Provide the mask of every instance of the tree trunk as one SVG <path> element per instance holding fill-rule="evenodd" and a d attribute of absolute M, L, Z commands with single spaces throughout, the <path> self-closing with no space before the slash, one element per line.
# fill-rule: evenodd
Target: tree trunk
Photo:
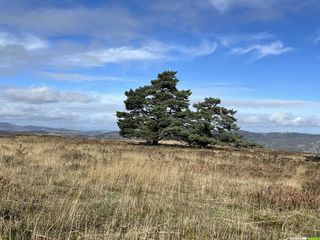
<path fill-rule="evenodd" d="M 158 145 L 158 140 L 150 140 L 152 141 L 148 141 L 147 144 L 150 145 Z"/>

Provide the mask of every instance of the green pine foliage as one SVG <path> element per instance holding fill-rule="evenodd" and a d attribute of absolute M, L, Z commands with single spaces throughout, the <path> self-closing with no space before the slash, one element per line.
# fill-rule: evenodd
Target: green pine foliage
<path fill-rule="evenodd" d="M 197 103 L 193 105 L 195 112 L 191 112 L 190 117 L 190 126 L 187 131 L 185 136 L 188 137 L 185 139 L 189 144 L 193 144 L 203 146 L 219 144 L 224 143 L 235 143 L 240 140 L 241 136 L 237 133 L 239 129 L 236 124 L 236 119 L 234 116 L 236 111 L 227 109 L 223 107 L 219 106 L 221 100 L 217 98 L 207 98 L 202 102 Z"/>
<path fill-rule="evenodd" d="M 177 72 L 171 71 L 166 71 L 157 75 L 157 79 L 151 81 L 151 84 L 124 92 L 127 98 L 124 102 L 126 111 L 121 112 L 117 112 L 118 122 L 121 136 L 129 138 L 144 139 L 149 144 L 155 145 L 162 140 L 176 140 L 183 141 L 191 145 L 202 146 L 220 144 L 225 144 L 237 146 L 248 146 L 251 144 L 244 141 L 238 131 L 237 121 L 235 117 L 236 111 L 222 107 L 220 99 L 211 97 L 207 98 L 202 102 L 197 103 L 193 105 L 194 110 L 190 109 L 189 98 L 191 94 L 191 90 L 178 90 L 177 85 L 179 81 L 176 77 Z"/>
<path fill-rule="evenodd" d="M 123 112 L 117 112 L 118 121 L 118 125 L 120 129 L 120 134 L 125 137 L 144 139 L 150 144 L 156 145 L 161 140 L 168 139 L 172 139 L 180 135 L 181 127 L 181 123 L 186 120 L 189 113 L 189 97 L 191 94 L 191 90 L 179 91 L 176 86 L 178 82 L 176 76 L 176 72 L 171 71 L 167 71 L 158 75 L 156 80 L 151 81 L 151 85 L 144 86 L 134 90 L 131 89 L 124 94 L 128 97 L 127 98 L 124 103 L 127 111 Z"/>

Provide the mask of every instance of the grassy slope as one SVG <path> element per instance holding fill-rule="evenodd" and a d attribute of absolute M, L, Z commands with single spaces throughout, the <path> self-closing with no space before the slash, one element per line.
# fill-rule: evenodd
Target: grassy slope
<path fill-rule="evenodd" d="M 319 203 L 320 185 L 319 173 L 320 169 L 320 162 L 311 161 L 304 155 L 259 150 L 249 151 L 213 150 L 163 146 L 153 147 L 121 143 L 92 141 L 54 137 L 20 137 L 0 138 L 0 239 L 164 239 L 284 239 L 288 237 L 301 235 L 310 236 L 320 235 Z"/>

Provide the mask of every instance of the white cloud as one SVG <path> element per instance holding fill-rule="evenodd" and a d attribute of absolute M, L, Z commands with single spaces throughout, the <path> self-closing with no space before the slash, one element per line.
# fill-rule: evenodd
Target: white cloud
<path fill-rule="evenodd" d="M 123 102 L 125 95 L 116 93 L 110 94 L 101 94 L 89 92 L 76 92 L 61 91 L 42 87 L 40 88 L 28 88 L 10 89 L 2 89 L 0 96 L 0 121 L 5 121 L 25 125 L 36 125 L 54 127 L 61 127 L 84 130 L 93 129 L 116 129 L 116 119 L 115 115 L 116 111 L 121 111 L 124 107 Z"/>
<path fill-rule="evenodd" d="M 41 39 L 27 34 L 23 39 L 6 33 L 0 34 L 0 68 L 11 70 L 16 73 L 20 69 L 28 67 L 29 69 L 45 65 L 69 67 L 101 67 L 110 64 L 120 64 L 130 62 L 141 62 L 182 60 L 209 55 L 215 52 L 218 43 L 206 40 L 202 40 L 198 45 L 187 45 L 189 46 L 161 42 L 152 40 L 142 41 L 139 48 L 129 45 L 124 45 L 108 48 L 102 47 L 101 43 L 96 43 L 94 48 L 89 45 L 81 44 L 74 42 L 63 42 L 65 43 L 54 42 L 51 48 L 48 48 L 49 43 Z M 121 79 L 111 76 L 106 77 L 102 76 L 88 76 L 83 74 L 73 73 L 56 73 L 44 73 L 44 76 L 50 78 L 57 80 L 72 81 L 78 82 L 85 81 L 116 81 Z M 48 51 L 35 51 L 45 49 Z"/>
<path fill-rule="evenodd" d="M 249 114 L 245 114 L 247 115 L 241 114 L 243 115 L 239 115 L 240 117 L 239 121 L 242 123 L 249 124 L 254 124 L 261 123 L 261 116 L 257 115 Z"/>
<path fill-rule="evenodd" d="M 171 55 L 170 59 L 173 58 L 177 58 L 174 56 L 183 57 L 199 57 L 213 54 L 216 50 L 218 46 L 217 42 L 212 42 L 206 39 L 202 39 L 198 45 L 185 45 L 168 43 L 164 43 L 157 41 L 150 41 L 146 44 L 145 48 L 151 51 L 160 52 L 165 53 L 167 58 Z"/>
<path fill-rule="evenodd" d="M 257 8 L 266 8 L 278 1 L 279 0 L 253 0 L 255 1 L 249 0 L 209 0 L 212 4 L 219 12 L 223 13 L 233 9 L 233 8 L 238 7 Z"/>
<path fill-rule="evenodd" d="M 281 20 L 293 14 L 301 13 L 303 11 L 307 8 L 312 9 L 317 9 L 319 6 L 319 2 L 316 0 L 257 0 L 206 0 L 220 15 L 220 17 L 226 17 L 226 15 L 228 19 L 233 19 L 233 21 L 249 22 L 254 21 L 260 21 Z"/>
<path fill-rule="evenodd" d="M 21 34 L 15 34 L 8 32 L 0 32 L 0 74 L 6 75 L 7 74 L 16 74 L 20 70 L 24 68 L 28 68 L 29 70 L 33 67 L 40 64 L 49 63 L 51 60 L 50 46 L 49 42 L 43 39 L 27 33 Z"/>
<path fill-rule="evenodd" d="M 294 127 L 305 128 L 320 127 L 320 116 L 301 116 L 290 113 L 278 112 L 274 112 L 269 114 L 238 114 L 239 124 L 247 126 L 258 126 L 262 128 L 273 127 Z"/>
<path fill-rule="evenodd" d="M 132 61 L 136 61 L 157 60 L 165 58 L 162 52 L 154 51 L 143 47 L 139 48 L 134 48 L 130 46 L 121 47 L 105 49 L 96 50 L 84 52 L 65 57 L 63 62 L 70 63 L 68 64 L 79 66 L 102 66 L 109 63 L 118 63 Z"/>
<path fill-rule="evenodd" d="M 83 104 L 78 105 L 73 103 L 65 104 L 53 104 L 49 107 L 42 105 L 36 105 L 16 103 L 8 106 L 0 106 L 0 121 L 15 123 L 23 125 L 33 125 L 53 127 L 58 127 L 83 130 L 95 129 L 100 130 L 105 130 L 116 129 L 116 120 L 115 111 L 122 108 L 113 109 L 116 108 L 108 104 L 99 103 Z"/>
<path fill-rule="evenodd" d="M 279 112 L 278 112 L 271 114 L 268 118 L 269 121 L 273 123 L 280 124 L 284 123 L 284 122 L 287 117 L 287 115 L 283 113 Z"/>
<path fill-rule="evenodd" d="M 112 63 L 117 63 L 142 61 L 173 60 L 171 59 L 181 58 L 198 57 L 208 55 L 214 53 L 217 47 L 217 43 L 204 40 L 197 46 L 184 46 L 172 44 L 168 44 L 156 41 L 150 41 L 144 46 L 140 47 L 124 46 L 112 48 L 104 48 L 96 50 L 92 50 L 73 54 L 66 56 L 62 59 L 59 59 L 60 64 L 64 64 L 66 63 L 75 66 L 97 67 Z"/>
<path fill-rule="evenodd" d="M 65 73 L 49 72 L 46 72 L 42 73 L 42 75 L 48 78 L 53 79 L 59 81 L 64 81 L 79 82 L 98 81 L 121 81 L 121 79 L 116 77 L 106 76 L 102 76 L 90 75 L 74 73 Z"/>
<path fill-rule="evenodd" d="M 218 38 L 223 46 L 227 47 L 231 47 L 238 44 L 259 42 L 266 40 L 275 39 L 276 37 L 276 35 L 272 33 L 268 32 L 264 31 L 266 32 L 261 32 L 248 34 L 244 34 L 238 35 L 240 34 L 223 35 L 218 37 Z"/>
<path fill-rule="evenodd" d="M 305 132 L 320 131 L 320 115 L 317 113 L 320 106 L 320 101 L 296 100 L 268 99 L 222 99 L 222 105 L 234 109 L 238 111 L 237 115 L 239 126 L 244 129 L 252 131 L 292 131 Z"/>
<path fill-rule="evenodd" d="M 251 53 L 251 52 L 255 54 L 255 58 L 258 59 L 263 58 L 267 56 L 277 56 L 282 54 L 285 53 L 293 51 L 293 47 L 286 47 L 282 42 L 278 40 L 271 43 L 265 44 L 253 44 L 246 47 L 242 47 L 234 48 L 232 51 L 233 54 L 236 54 L 241 55 Z"/>
<path fill-rule="evenodd" d="M 175 49 L 185 55 L 194 57 L 210 55 L 215 52 L 218 46 L 219 45 L 215 42 L 210 42 L 206 40 L 203 40 L 200 44 L 200 45 L 195 47 L 177 46 L 172 46 L 172 49 Z"/>
<path fill-rule="evenodd" d="M 285 108 L 283 109 L 292 108 L 304 108 L 302 109 L 311 108 L 316 108 L 320 107 L 320 102 L 315 101 L 293 100 L 268 99 L 223 99 L 223 104 L 234 107 L 239 108 Z"/>
<path fill-rule="evenodd" d="M 33 7 L 25 5 L 22 7 L 16 7 L 13 3 L 10 8 L 7 5 L 7 11 L 2 11 L 0 17 L 0 24 L 11 29 L 22 29 L 29 32 L 36 32 L 42 35 L 50 36 L 67 34 L 70 35 L 84 35 L 91 36 L 95 35 L 104 36 L 110 36 L 117 37 L 117 39 L 128 39 L 135 35 L 140 25 L 138 17 L 137 19 L 124 8 L 111 6 L 96 8 L 91 8 L 79 7 L 79 3 L 76 7 L 69 8 L 46 6 L 44 7 Z M 39 6 L 41 3 L 36 4 Z"/>
<path fill-rule="evenodd" d="M 0 47 L 21 47 L 29 51 L 42 49 L 47 48 L 48 44 L 47 42 L 39 38 L 29 34 L 23 36 L 19 36 L 15 35 L 5 32 L 0 32 Z"/>
<path fill-rule="evenodd" d="M 86 94 L 77 92 L 61 91 L 53 89 L 46 87 L 36 87 L 34 88 L 10 88 L 2 90 L 2 96 L 7 100 L 13 102 L 18 102 L 34 104 L 59 103 L 57 102 L 75 102 L 86 103 L 94 101 L 94 98 Z"/>
<path fill-rule="evenodd" d="M 277 124 L 283 126 L 292 126 L 297 127 L 305 126 L 314 127 L 312 126 L 319 127 L 320 125 L 319 118 L 311 117 L 307 117 L 297 116 L 290 113 L 275 112 L 270 115 L 269 115 L 268 119 L 270 123 L 275 124 Z"/>
<path fill-rule="evenodd" d="M 264 31 L 265 32 L 237 35 L 223 35 L 218 38 L 223 46 L 230 49 L 232 54 L 242 55 L 246 54 L 250 54 L 254 55 L 255 60 L 263 58 L 269 56 L 276 56 L 295 50 L 291 47 L 285 46 L 281 40 L 278 40 L 276 35 L 272 33 Z"/>
<path fill-rule="evenodd" d="M 313 41 L 316 45 L 317 44 L 320 42 L 320 32 L 319 30 L 316 36 Z"/>
<path fill-rule="evenodd" d="M 74 111 L 66 111 L 58 107 L 50 107 L 50 108 L 42 106 L 37 105 L 21 104 L 12 104 L 9 106 L 4 106 L 0 107 L 0 117 L 3 119 L 14 119 L 15 121 L 19 120 L 40 121 L 46 120 L 47 121 L 60 121 L 63 123 L 72 122 L 77 119 L 81 117 L 81 113 Z"/>

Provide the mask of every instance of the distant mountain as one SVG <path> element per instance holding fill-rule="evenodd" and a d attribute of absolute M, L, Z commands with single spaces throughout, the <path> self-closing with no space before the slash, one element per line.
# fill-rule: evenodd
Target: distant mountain
<path fill-rule="evenodd" d="M 12 133 L 19 132 L 23 133 L 24 132 L 41 132 L 45 133 L 45 132 L 49 133 L 53 133 L 72 134 L 76 134 L 79 132 L 77 131 L 68 129 L 58 128 L 52 128 L 37 126 L 20 126 L 8 123 L 0 123 L 0 131 L 3 132 L 7 132 Z"/>
<path fill-rule="evenodd" d="M 299 133 L 256 133 L 245 131 L 239 131 L 244 137 L 245 139 L 264 145 L 267 149 L 284 150 L 293 151 L 297 152 L 301 152 L 320 153 L 320 135 L 316 135 Z M 121 140 L 123 139 L 117 131 L 104 132 L 100 131 L 80 131 L 68 129 L 60 128 L 52 128 L 37 126 L 20 126 L 8 123 L 0 123 L 0 135 L 6 135 L 19 133 L 30 134 L 51 134 L 66 135 L 83 136 L 92 137 L 96 139 L 113 140 Z"/>
<path fill-rule="evenodd" d="M 80 131 L 62 128 L 53 128 L 38 126 L 23 126 L 15 125 L 10 123 L 0 122 L 0 134 L 4 135 L 18 133 L 40 134 L 53 134 L 74 135 L 95 136 L 102 134 L 104 133 L 101 131 Z"/>
<path fill-rule="evenodd" d="M 111 131 L 113 132 L 109 132 L 98 135 L 95 136 L 95 138 L 107 140 L 123 140 L 124 138 L 120 136 L 119 132 L 117 131 Z"/>
<path fill-rule="evenodd" d="M 241 133 L 245 139 L 261 144 L 270 149 L 284 150 L 300 152 L 320 153 L 320 135 L 307 134 L 299 133 L 280 133 L 276 132 L 270 133 L 256 133 L 245 131 L 241 131 Z"/>

